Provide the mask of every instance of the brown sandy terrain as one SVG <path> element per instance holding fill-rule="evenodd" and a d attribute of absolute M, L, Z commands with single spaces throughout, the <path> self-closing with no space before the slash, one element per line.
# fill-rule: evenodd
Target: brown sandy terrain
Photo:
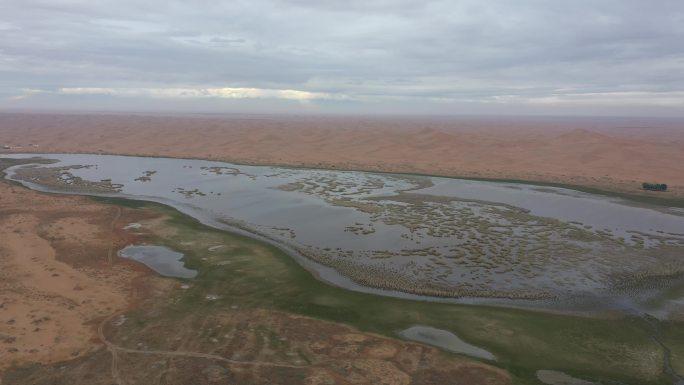
<path fill-rule="evenodd" d="M 518 179 L 567 183 L 636 192 L 644 181 L 667 183 L 671 191 L 658 196 L 684 195 L 684 120 L 642 119 L 461 118 L 457 119 L 419 118 L 392 119 L 388 118 L 204 116 L 165 116 L 22 114 L 0 113 L 0 144 L 13 147 L 3 152 L 89 152 L 207 158 L 258 164 L 276 164 L 333 168 L 412 172 L 458 176 Z"/>
<path fill-rule="evenodd" d="M 107 336 L 110 345 L 117 353 L 117 363 L 109 377 L 111 359 L 100 352 L 55 365 L 45 366 L 29 366 L 10 372 L 6 379 L 13 383 L 50 384 L 65 384 L 87 383 L 93 385 L 110 385 L 113 377 L 118 384 L 281 384 L 331 385 L 374 384 L 397 385 L 422 384 L 488 385 L 511 384 L 511 379 L 505 370 L 463 358 L 448 357 L 431 347 L 389 339 L 359 332 L 335 323 L 273 311 L 255 309 L 249 310 L 236 309 L 228 311 L 217 311 L 213 314 L 193 314 L 188 317 L 146 318 L 144 327 L 138 327 L 130 319 L 122 318 L 108 327 Z"/>
<path fill-rule="evenodd" d="M 122 246 L 128 240 L 119 233 L 111 231 L 110 224 L 119 214 L 116 208 L 98 205 L 82 197 L 56 197 L 0 183 L 0 341 L 0 371 L 15 363 L 28 362 L 50 363 L 88 354 L 100 346 L 94 340 L 94 321 L 109 314 L 129 307 L 135 302 L 134 281 L 145 273 L 135 265 L 118 261 L 110 266 L 107 257 L 111 246 Z"/>

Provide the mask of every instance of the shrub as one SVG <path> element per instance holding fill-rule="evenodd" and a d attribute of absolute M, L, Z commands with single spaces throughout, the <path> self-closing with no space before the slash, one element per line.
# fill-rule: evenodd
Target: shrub
<path fill-rule="evenodd" d="M 642 183 L 642 188 L 646 190 L 661 191 L 666 191 L 667 189 L 667 185 L 663 183 L 649 183 L 646 182 Z"/>

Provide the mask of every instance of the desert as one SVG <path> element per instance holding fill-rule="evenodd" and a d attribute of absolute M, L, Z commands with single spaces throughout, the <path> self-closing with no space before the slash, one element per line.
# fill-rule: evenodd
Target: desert
<path fill-rule="evenodd" d="M 110 114 L 38 114 L 4 113 L 0 115 L 0 141 L 11 148 L 3 153 L 95 153 L 196 158 L 253 164 L 278 165 L 427 174 L 434 175 L 548 182 L 640 193 L 642 182 L 665 183 L 669 186 L 668 195 L 680 197 L 684 192 L 684 176 L 679 165 L 684 164 L 684 137 L 681 119 L 607 118 L 557 118 L 417 117 L 253 116 L 170 116 Z"/>

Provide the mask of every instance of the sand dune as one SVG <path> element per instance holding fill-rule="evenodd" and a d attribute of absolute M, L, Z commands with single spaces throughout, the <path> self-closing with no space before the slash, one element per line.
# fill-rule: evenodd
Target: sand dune
<path fill-rule="evenodd" d="M 684 121 L 659 119 L 517 118 L 403 118 L 240 116 L 175 116 L 30 114 L 0 113 L 0 145 L 10 145 L 12 149 L 3 152 L 89 152 L 207 158 L 249 163 L 410 172 L 446 175 L 550 181 L 604 187 L 637 192 L 642 181 L 662 182 L 672 186 L 669 195 L 684 195 Z"/>

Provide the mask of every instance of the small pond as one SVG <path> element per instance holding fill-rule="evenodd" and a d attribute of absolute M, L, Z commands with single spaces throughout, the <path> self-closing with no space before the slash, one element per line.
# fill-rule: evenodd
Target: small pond
<path fill-rule="evenodd" d="M 576 378 L 569 375 L 565 373 L 559 371 L 549 370 L 537 370 L 537 378 L 543 383 L 549 385 L 597 385 L 596 383 Z"/>
<path fill-rule="evenodd" d="M 495 361 L 496 357 L 491 353 L 481 348 L 465 342 L 451 332 L 444 330 L 426 326 L 413 326 L 398 333 L 402 338 L 431 345 L 453 353 L 463 354 L 468 356 L 482 359 Z"/>
<path fill-rule="evenodd" d="M 130 245 L 119 251 L 119 256 L 135 260 L 144 264 L 156 272 L 163 276 L 181 278 L 193 278 L 197 275 L 197 271 L 185 268 L 183 260 L 183 254 L 162 246 L 150 245 Z"/>

